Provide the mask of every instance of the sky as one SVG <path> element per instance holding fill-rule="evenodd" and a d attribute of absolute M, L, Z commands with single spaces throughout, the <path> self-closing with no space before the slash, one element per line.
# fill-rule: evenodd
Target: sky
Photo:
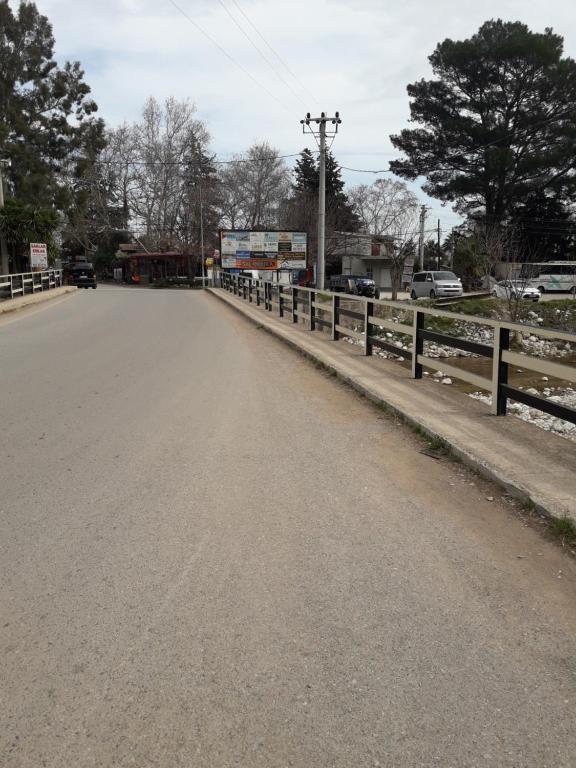
<path fill-rule="evenodd" d="M 342 167 L 382 171 L 397 154 L 388 137 L 407 126 L 410 108 L 405 85 L 432 74 L 427 59 L 440 40 L 469 38 L 486 19 L 521 20 L 535 32 L 551 27 L 565 38 L 565 54 L 576 58 L 576 8 L 572 0 L 331 0 L 36 0 L 37 6 L 51 21 L 56 41 L 56 59 L 81 61 L 101 116 L 111 126 L 138 119 L 146 97 L 190 99 L 197 106 L 197 116 L 207 123 L 213 152 L 223 159 L 245 151 L 254 141 L 267 141 L 282 154 L 298 153 L 305 146 L 315 149 L 313 137 L 303 137 L 300 120 L 307 113 L 339 111 L 343 123 L 331 149 Z M 443 233 L 461 221 L 459 216 L 438 201 L 427 197 L 416 183 L 411 186 L 428 208 L 428 225 L 440 218 Z M 342 174 L 348 186 L 394 176 L 345 170 Z"/>

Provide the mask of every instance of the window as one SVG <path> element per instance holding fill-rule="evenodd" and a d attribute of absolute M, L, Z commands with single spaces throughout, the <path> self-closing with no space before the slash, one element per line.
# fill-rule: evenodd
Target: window
<path fill-rule="evenodd" d="M 434 272 L 433 275 L 435 280 L 452 280 L 457 281 L 457 277 L 453 272 L 447 271 L 443 271 L 441 272 Z"/>
<path fill-rule="evenodd" d="M 426 273 L 416 273 L 413 278 L 413 282 L 424 282 L 426 277 Z"/>

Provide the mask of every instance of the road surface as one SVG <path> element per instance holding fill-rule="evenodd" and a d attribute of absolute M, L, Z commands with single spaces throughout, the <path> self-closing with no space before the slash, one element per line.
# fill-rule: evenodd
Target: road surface
<path fill-rule="evenodd" d="M 1 461 L 0 466 L 0 764 L 6 768 L 176 768 L 311 768 L 424 767 L 573 768 L 576 763 L 576 572 L 573 561 L 510 513 L 510 506 L 457 465 L 427 457 L 415 437 L 210 296 L 200 292 L 133 290 L 103 286 L 0 320 Z"/>

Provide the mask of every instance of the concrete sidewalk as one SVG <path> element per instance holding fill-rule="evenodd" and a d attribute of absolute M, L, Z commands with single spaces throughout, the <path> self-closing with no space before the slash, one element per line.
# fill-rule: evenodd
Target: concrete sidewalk
<path fill-rule="evenodd" d="M 0 301 L 0 315 L 19 310 L 32 305 L 48 301 L 78 290 L 75 286 L 62 286 L 47 290 L 39 291 L 35 293 Z"/>
<path fill-rule="evenodd" d="M 227 293 L 221 289 L 207 289 L 215 296 L 276 336 L 332 371 L 342 380 L 373 401 L 384 406 L 407 422 L 431 436 L 440 438 L 449 444 L 454 454 L 472 468 L 500 485 L 513 495 L 533 504 L 537 510 L 553 517 L 569 517 L 576 523 L 576 443 L 551 434 L 513 417 L 497 417 L 490 414 L 486 406 L 455 390 L 441 387 L 428 379 L 413 380 L 405 369 L 395 363 L 376 356 L 366 358 L 358 348 L 344 341 L 333 342 L 326 333 L 307 331 L 304 325 L 291 323 Z"/>

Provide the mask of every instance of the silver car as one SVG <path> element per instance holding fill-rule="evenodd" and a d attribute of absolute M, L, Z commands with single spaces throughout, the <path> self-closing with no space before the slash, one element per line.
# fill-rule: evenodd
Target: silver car
<path fill-rule="evenodd" d="M 492 295 L 497 298 L 518 299 L 518 298 L 535 301 L 539 301 L 541 295 L 539 290 L 525 281 L 519 280 L 504 280 L 497 283 L 492 290 Z"/>
<path fill-rule="evenodd" d="M 447 271 L 428 271 L 426 272 L 419 272 L 414 274 L 411 287 L 411 298 L 415 299 L 423 297 L 434 299 L 438 297 L 459 297 L 463 295 L 463 289 L 461 281 L 453 272 Z"/>

